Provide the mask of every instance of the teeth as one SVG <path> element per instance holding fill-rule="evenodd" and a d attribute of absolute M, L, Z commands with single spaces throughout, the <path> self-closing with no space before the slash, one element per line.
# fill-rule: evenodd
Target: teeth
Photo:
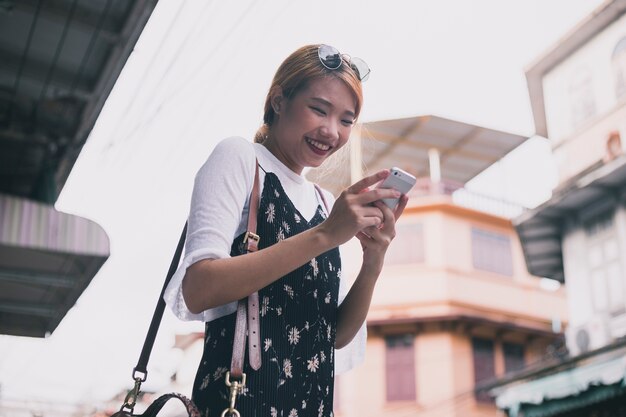
<path fill-rule="evenodd" d="M 307 142 L 314 146 L 315 147 L 323 151 L 326 151 L 330 149 L 330 146 L 327 145 L 320 142 L 315 141 L 307 138 Z"/>

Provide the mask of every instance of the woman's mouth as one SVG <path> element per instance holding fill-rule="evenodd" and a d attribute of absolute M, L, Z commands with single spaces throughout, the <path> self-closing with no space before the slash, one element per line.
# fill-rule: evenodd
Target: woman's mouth
<path fill-rule="evenodd" d="M 305 138 L 305 140 L 309 146 L 316 154 L 321 155 L 326 155 L 331 148 L 329 145 L 319 142 L 309 138 Z"/>

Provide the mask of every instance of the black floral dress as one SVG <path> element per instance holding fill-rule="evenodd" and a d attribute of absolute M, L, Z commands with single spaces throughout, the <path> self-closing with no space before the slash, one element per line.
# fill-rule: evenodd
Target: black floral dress
<path fill-rule="evenodd" d="M 262 366 L 257 372 L 251 369 L 246 358 L 244 371 L 247 375 L 247 387 L 238 398 L 236 407 L 243 417 L 333 417 L 334 350 L 339 283 L 341 268 L 338 248 L 333 248 L 259 291 Z M 236 312 L 227 316 L 206 323 L 204 352 L 194 384 L 193 399 L 204 417 L 219 416 L 228 405 L 228 390 L 224 383 L 226 371 L 230 369 Z M 260 250 L 288 237 L 302 232 L 322 222 L 326 217 L 319 204 L 312 219 L 307 222 L 288 198 L 275 174 L 267 172 L 265 178 L 258 214 L 257 232 L 261 237 Z M 230 252 L 234 256 L 240 253 L 243 235 L 235 239 Z"/>

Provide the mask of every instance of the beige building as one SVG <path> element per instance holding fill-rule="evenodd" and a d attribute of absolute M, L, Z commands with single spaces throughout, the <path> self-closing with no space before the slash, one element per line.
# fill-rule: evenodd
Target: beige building
<path fill-rule="evenodd" d="M 496 407 L 488 395 L 473 392 L 476 385 L 541 361 L 562 346 L 562 335 L 553 331 L 553 326 L 566 321 L 563 289 L 551 291 L 540 288 L 540 280 L 527 272 L 520 244 L 510 219 L 459 205 L 450 194 L 436 192 L 435 195 L 414 196 L 398 225 L 398 234 L 387 256 L 385 269 L 378 282 L 372 307 L 368 316 L 368 336 L 366 362 L 352 372 L 338 377 L 336 383 L 335 415 L 343 417 L 356 416 L 496 416 Z"/>

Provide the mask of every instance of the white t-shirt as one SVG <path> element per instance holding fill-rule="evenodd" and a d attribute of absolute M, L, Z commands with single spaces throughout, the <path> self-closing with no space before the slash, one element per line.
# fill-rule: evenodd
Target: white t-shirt
<path fill-rule="evenodd" d="M 177 317 L 183 320 L 198 320 L 207 322 L 235 312 L 237 308 L 237 301 L 206 310 L 198 314 L 191 313 L 185 303 L 182 293 L 182 281 L 188 267 L 203 259 L 220 259 L 230 257 L 230 251 L 233 240 L 246 230 L 249 207 L 249 198 L 254 182 L 255 157 L 263 169 L 259 169 L 260 194 L 262 194 L 265 174 L 263 170 L 275 173 L 290 200 L 307 221 L 313 217 L 319 204 L 325 210 L 324 205 L 311 182 L 289 169 L 261 144 L 253 144 L 243 138 L 231 137 L 220 142 L 196 175 L 191 202 L 184 256 L 165 291 L 164 299 Z M 336 351 L 335 369 L 337 374 L 350 369 L 362 361 L 364 357 L 366 334 L 365 323 L 355 337 L 347 346 Z M 345 279 L 340 280 L 339 303 L 343 301 L 348 291 Z M 334 202 L 334 195 L 323 189 L 324 196 L 330 209 Z"/>

